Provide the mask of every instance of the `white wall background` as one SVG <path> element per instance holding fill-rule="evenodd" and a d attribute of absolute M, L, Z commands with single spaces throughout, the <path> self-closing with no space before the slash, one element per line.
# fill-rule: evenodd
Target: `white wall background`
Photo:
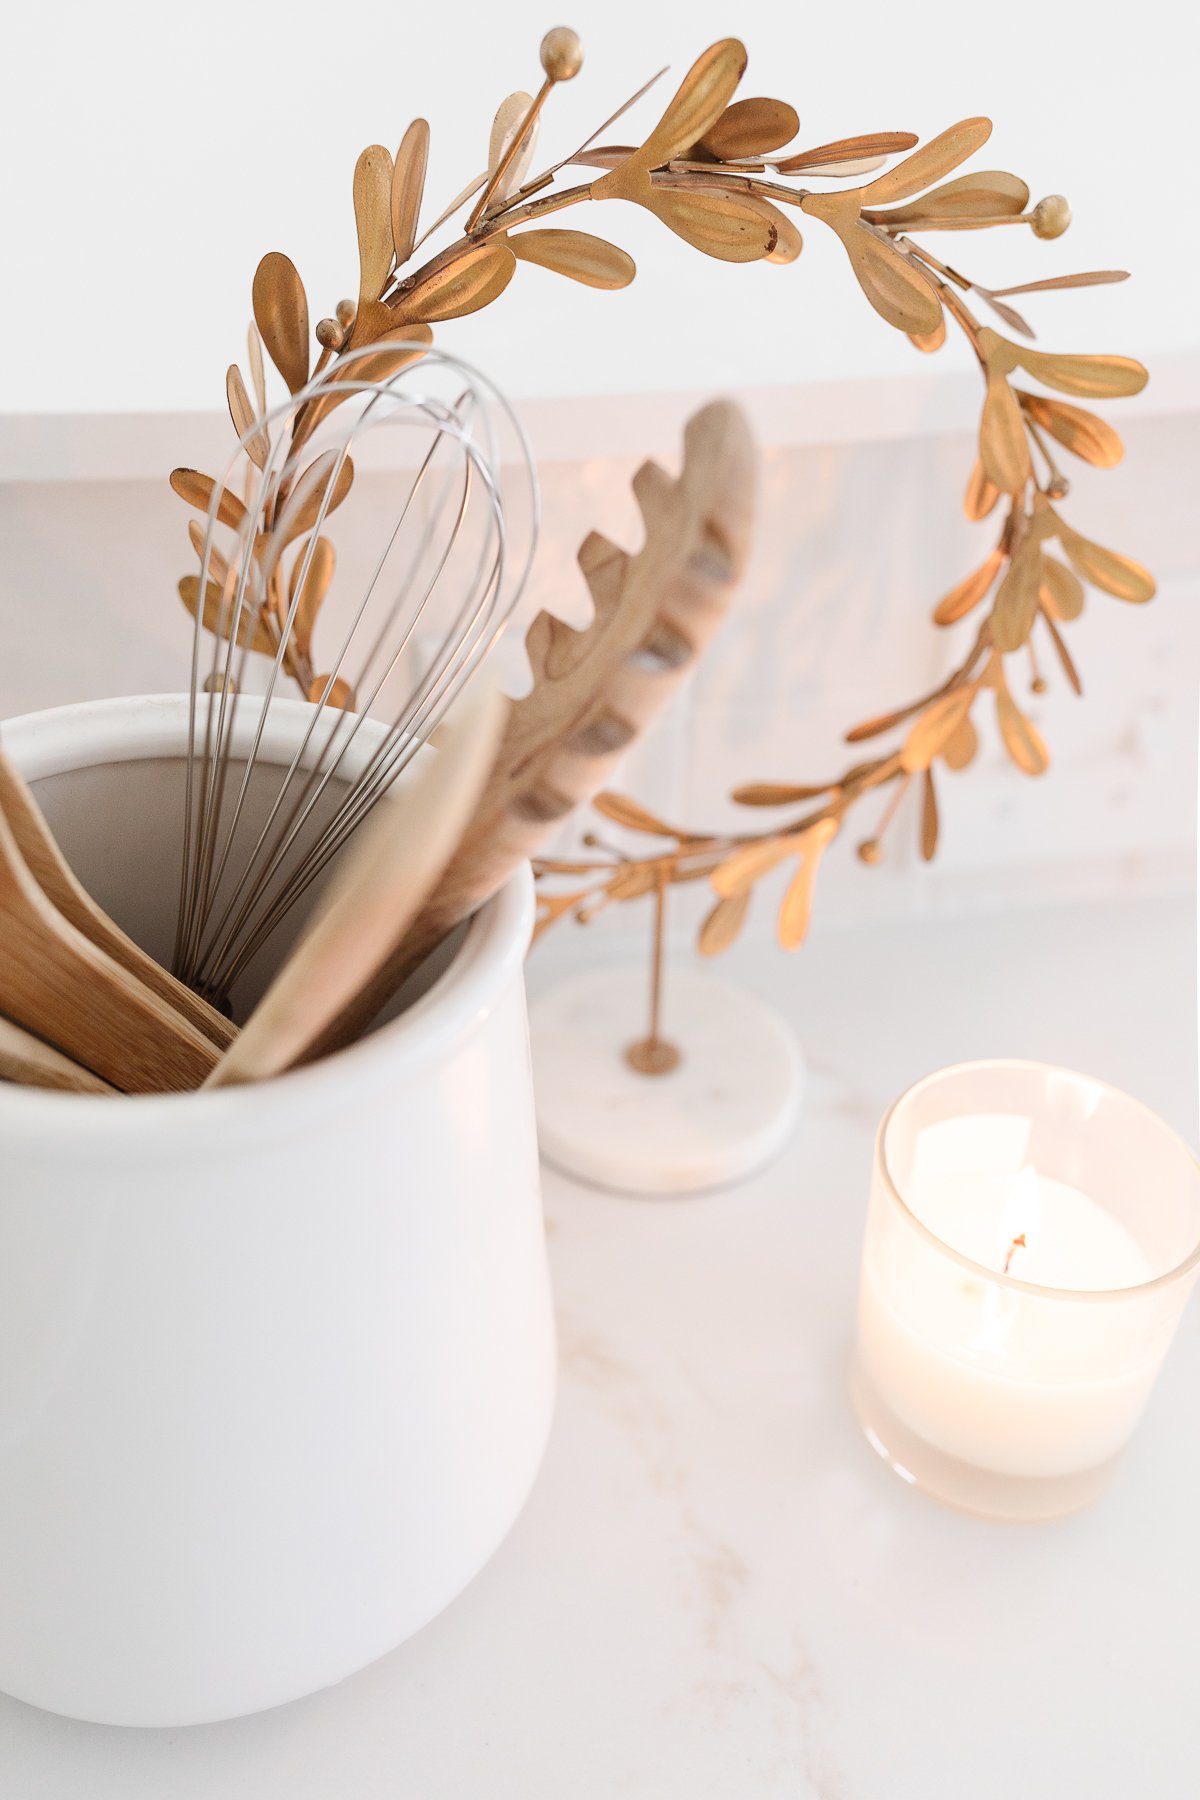
<path fill-rule="evenodd" d="M 286 249 L 303 273 L 315 320 L 355 287 L 357 264 L 350 187 L 356 154 L 373 139 L 394 148 L 412 115 L 424 112 L 433 127 L 429 193 L 447 201 L 483 164 L 494 107 L 508 91 L 536 83 L 540 35 L 557 17 L 543 2 L 342 8 L 323 0 L 210 0 L 195 8 L 148 0 L 66 0 L 6 9 L 0 61 L 1 262 L 9 347 L 0 372 L 0 413 L 216 410 L 227 362 L 241 355 L 253 267 L 267 248 Z M 997 124 L 980 166 L 1014 167 L 1037 194 L 1060 189 L 1073 200 L 1077 221 L 1065 239 L 1042 245 L 1023 228 L 941 240 L 985 283 L 1091 266 L 1129 266 L 1137 281 L 1092 295 L 1085 308 L 1060 295 L 1040 303 L 1047 339 L 1062 348 L 1122 350 L 1145 357 L 1198 344 L 1194 235 L 1179 218 L 1194 157 L 1196 10 L 1163 0 L 1045 0 L 1045 4 L 971 9 L 957 0 L 859 0 L 853 7 L 785 5 L 779 0 L 694 0 L 686 7 L 608 0 L 574 11 L 588 54 L 583 74 L 553 97 L 542 142 L 547 158 L 568 152 L 664 62 L 673 69 L 635 116 L 647 130 L 685 67 L 714 38 L 737 32 L 751 53 L 743 93 L 779 94 L 797 105 L 806 144 L 884 127 L 930 135 L 960 117 L 986 112 Z M 455 327 L 448 346 L 480 361 L 514 397 L 806 382 L 910 370 L 918 355 L 867 308 L 831 235 L 812 222 L 801 261 L 789 268 L 729 267 L 701 257 L 636 208 L 609 202 L 572 216 L 627 246 L 640 264 L 638 282 L 620 294 L 593 293 L 526 266 L 500 303 Z"/>

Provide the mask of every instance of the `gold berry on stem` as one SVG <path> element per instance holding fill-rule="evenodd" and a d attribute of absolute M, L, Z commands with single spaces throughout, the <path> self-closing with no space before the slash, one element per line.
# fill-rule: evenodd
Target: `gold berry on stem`
<path fill-rule="evenodd" d="M 1060 194 L 1052 194 L 1039 201 L 1034 207 L 1031 218 L 1031 226 L 1035 235 L 1043 239 L 1054 239 L 1062 235 L 1070 225 L 1072 215 L 1070 205 L 1066 197 Z"/>
<path fill-rule="evenodd" d="M 574 30 L 560 26 L 546 33 L 540 47 L 540 60 L 546 76 L 551 82 L 557 83 L 573 79 L 580 71 L 583 61 L 583 51 L 580 38 Z"/>

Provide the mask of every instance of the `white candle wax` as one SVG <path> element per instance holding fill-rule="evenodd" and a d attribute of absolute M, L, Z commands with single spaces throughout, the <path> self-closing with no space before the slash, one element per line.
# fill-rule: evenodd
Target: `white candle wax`
<path fill-rule="evenodd" d="M 946 1455 L 1008 1476 L 1039 1477 L 1068 1475 L 1106 1463 L 1124 1444 L 1157 1374 L 1161 1352 L 1146 1342 L 1140 1308 L 1078 1303 L 1009 1287 L 973 1273 L 912 1229 L 878 1233 L 867 1246 L 860 1293 L 859 1348 L 861 1367 L 880 1397 L 902 1423 Z M 989 1116 L 958 1118 L 927 1128 L 917 1139 L 904 1202 L 935 1237 L 986 1269 L 1002 1271 L 1040 1288 L 1102 1291 L 1136 1288 L 1155 1272 L 1129 1230 L 1088 1195 L 1044 1175 L 1025 1160 L 1031 1129 L 1027 1119 Z"/>

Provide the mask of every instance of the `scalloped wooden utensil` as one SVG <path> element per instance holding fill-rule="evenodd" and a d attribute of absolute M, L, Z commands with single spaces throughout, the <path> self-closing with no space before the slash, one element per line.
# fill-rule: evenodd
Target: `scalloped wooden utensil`
<path fill-rule="evenodd" d="M 491 775 L 454 857 L 399 947 L 320 1038 L 315 1055 L 357 1037 L 428 953 L 461 921 L 474 913 L 572 812 L 604 786 L 618 760 L 647 729 L 707 645 L 725 616 L 748 553 L 753 523 L 756 454 L 745 415 L 734 403 L 719 399 L 700 410 L 685 427 L 683 468 L 675 481 L 652 461 L 641 466 L 632 482 L 645 527 L 645 542 L 637 553 L 625 552 L 597 533 L 589 534 L 577 556 L 596 607 L 591 624 L 578 632 L 544 611 L 534 620 L 525 639 L 534 677 L 532 691 L 514 705 Z"/>

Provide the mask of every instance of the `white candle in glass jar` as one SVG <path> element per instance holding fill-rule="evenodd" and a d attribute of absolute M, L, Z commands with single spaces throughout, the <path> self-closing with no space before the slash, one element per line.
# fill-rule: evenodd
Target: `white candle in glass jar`
<path fill-rule="evenodd" d="M 960 1508 L 997 1519 L 1042 1519 L 1073 1511 L 1102 1493 L 1155 1380 L 1200 1266 L 1200 1165 L 1191 1149 L 1140 1103 L 1087 1076 L 1035 1063 L 997 1060 L 945 1069 L 915 1084 L 889 1109 L 878 1135 L 860 1283 L 858 1346 L 851 1384 L 856 1410 L 869 1442 L 903 1479 Z"/>
<path fill-rule="evenodd" d="M 1107 1462 L 1124 1444 L 1157 1374 L 1162 1351 L 1145 1345 L 1141 1314 L 1117 1307 L 1064 1305 L 1058 1292 L 1096 1293 L 1135 1289 L 1153 1278 L 1154 1270 L 1130 1230 L 1088 1195 L 1017 1160 L 1030 1131 L 1028 1120 L 978 1115 L 928 1127 L 917 1141 L 905 1199 L 909 1212 L 940 1242 L 980 1266 L 977 1274 L 918 1235 L 882 1234 L 869 1243 L 864 1257 L 859 1314 L 859 1364 L 882 1400 L 902 1423 L 943 1454 L 1004 1474 L 1031 1478 L 1065 1475 Z M 987 1279 L 982 1271 L 1007 1271 L 1022 1287 Z"/>

